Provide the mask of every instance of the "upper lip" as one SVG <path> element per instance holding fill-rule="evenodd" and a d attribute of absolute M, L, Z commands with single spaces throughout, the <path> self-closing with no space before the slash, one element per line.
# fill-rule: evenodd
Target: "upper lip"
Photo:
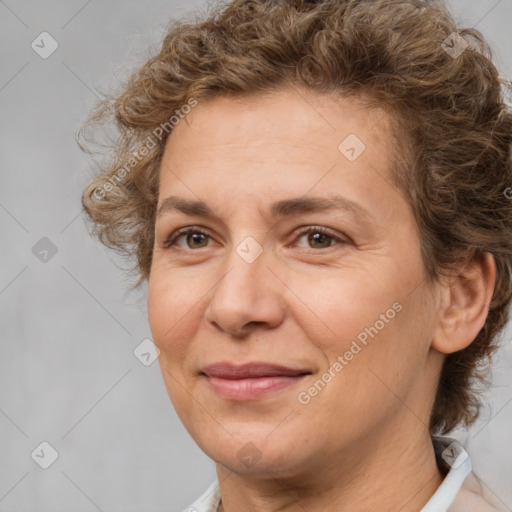
<path fill-rule="evenodd" d="M 241 365 L 237 365 L 227 362 L 219 362 L 207 366 L 203 368 L 201 373 L 205 374 L 210 377 L 215 377 L 227 379 L 238 379 L 277 376 L 297 376 L 312 373 L 304 369 L 297 369 L 269 363 L 251 362 Z"/>

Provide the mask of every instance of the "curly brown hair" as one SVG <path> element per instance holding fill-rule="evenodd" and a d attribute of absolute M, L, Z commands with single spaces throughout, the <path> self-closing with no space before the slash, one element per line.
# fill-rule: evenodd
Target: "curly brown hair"
<path fill-rule="evenodd" d="M 431 282 L 471 258 L 487 252 L 494 256 L 497 272 L 495 288 L 486 323 L 468 348 L 446 356 L 430 420 L 431 434 L 446 433 L 459 425 L 469 426 L 477 419 L 480 403 L 478 385 L 487 382 L 487 371 L 504 325 L 512 295 L 512 201 L 506 191 L 512 190 L 511 134 L 512 113 L 504 98 L 505 84 L 492 62 L 492 53 L 480 32 L 472 28 L 458 29 L 443 1 L 397 0 L 358 0 L 316 1 L 286 0 L 235 0 L 198 19 L 172 22 L 159 52 L 133 73 L 119 94 L 105 95 L 79 133 L 90 141 L 85 132 L 112 121 L 118 136 L 108 145 L 110 157 L 83 193 L 82 203 L 97 237 L 107 246 L 136 260 L 132 268 L 138 276 L 137 287 L 148 278 L 151 268 L 159 170 L 165 144 L 173 126 L 194 103 L 218 97 L 271 93 L 289 83 L 321 93 L 367 98 L 367 104 L 390 110 L 396 125 L 396 180 L 412 205 L 421 236 L 422 257 Z"/>

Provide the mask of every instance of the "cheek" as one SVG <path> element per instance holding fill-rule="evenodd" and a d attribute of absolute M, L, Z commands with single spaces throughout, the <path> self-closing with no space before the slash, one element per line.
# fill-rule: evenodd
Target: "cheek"
<path fill-rule="evenodd" d="M 297 312 L 296 319 L 300 324 L 309 342 L 314 343 L 323 355 L 323 366 L 321 372 L 331 371 L 337 377 L 325 376 L 333 385 L 327 384 L 339 398 L 328 397 L 336 402 L 356 403 L 362 400 L 379 408 L 379 401 L 395 400 L 379 378 L 398 391 L 406 389 L 425 358 L 432 327 L 430 320 L 430 308 L 421 289 L 409 295 L 398 273 L 389 267 L 377 285 L 372 272 L 359 272 L 355 270 L 335 281 L 331 279 L 318 280 L 315 286 L 301 286 L 296 280 L 294 289 L 300 297 L 307 297 L 307 304 L 311 306 L 311 310 Z"/>
<path fill-rule="evenodd" d="M 174 286 L 169 282 L 159 278 L 155 275 L 154 280 L 149 282 L 148 293 L 148 319 L 154 342 L 161 352 L 160 363 L 168 364 L 171 356 L 173 360 L 179 361 L 183 359 L 190 335 L 186 335 L 192 327 L 192 321 L 194 314 L 194 305 L 196 301 L 186 293 L 187 288 L 182 286 Z"/>
<path fill-rule="evenodd" d="M 371 273 L 353 269 L 349 272 L 333 273 L 317 280 L 313 285 L 296 281 L 291 286 L 298 297 L 302 298 L 307 307 L 306 311 L 296 311 L 296 321 L 300 323 L 312 341 L 317 341 L 332 353 L 341 354 L 347 349 L 351 341 L 359 337 L 362 342 L 368 336 L 367 329 L 373 330 L 376 323 L 378 331 L 384 331 L 394 320 L 400 305 L 392 306 L 400 300 L 400 294 L 392 288 L 391 284 L 385 287 L 375 286 L 375 279 L 371 277 Z"/>

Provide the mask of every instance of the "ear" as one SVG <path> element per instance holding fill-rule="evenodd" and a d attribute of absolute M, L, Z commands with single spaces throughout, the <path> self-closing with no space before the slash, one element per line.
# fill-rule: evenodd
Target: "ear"
<path fill-rule="evenodd" d="M 441 297 L 438 315 L 438 323 L 433 338 L 432 347 L 442 353 L 449 354 L 463 349 L 470 345 L 478 335 L 486 320 L 495 285 L 496 269 L 494 258 L 490 253 L 483 253 L 475 256 L 471 262 L 464 266 L 457 276 L 452 277 L 441 285 Z"/>

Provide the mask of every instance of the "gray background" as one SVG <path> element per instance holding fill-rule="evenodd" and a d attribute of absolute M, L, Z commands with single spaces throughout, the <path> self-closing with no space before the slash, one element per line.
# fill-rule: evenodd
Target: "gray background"
<path fill-rule="evenodd" d="M 132 353 L 137 345 L 150 336 L 145 307 L 145 289 L 129 295 L 122 261 L 89 237 L 81 214 L 80 195 L 95 167 L 75 144 L 75 132 L 96 99 L 97 90 L 108 90 L 156 50 L 169 20 L 208 6 L 204 1 L 128 1 L 70 0 L 66 1 L 0 0 L 0 68 L 1 156 L 0 221 L 1 233 L 0 316 L 1 332 L 0 355 L 0 512 L 93 511 L 178 511 L 190 504 L 215 479 L 214 464 L 199 450 L 177 418 L 167 395 L 157 362 L 146 368 Z M 469 431 L 455 434 L 466 445 L 480 479 L 512 511 L 512 403 L 512 353 L 510 328 L 496 359 L 493 387 L 481 420 Z M 512 0 L 457 0 L 449 3 L 460 24 L 478 27 L 491 42 L 503 76 L 512 79 Z M 60 46 L 48 59 L 42 59 L 30 46 L 42 31 L 48 31 Z M 30 454 L 45 440 L 57 450 L 59 457 L 48 469 L 40 468 Z M 45 236 L 57 247 L 57 253 L 41 262 L 31 249 Z"/>

